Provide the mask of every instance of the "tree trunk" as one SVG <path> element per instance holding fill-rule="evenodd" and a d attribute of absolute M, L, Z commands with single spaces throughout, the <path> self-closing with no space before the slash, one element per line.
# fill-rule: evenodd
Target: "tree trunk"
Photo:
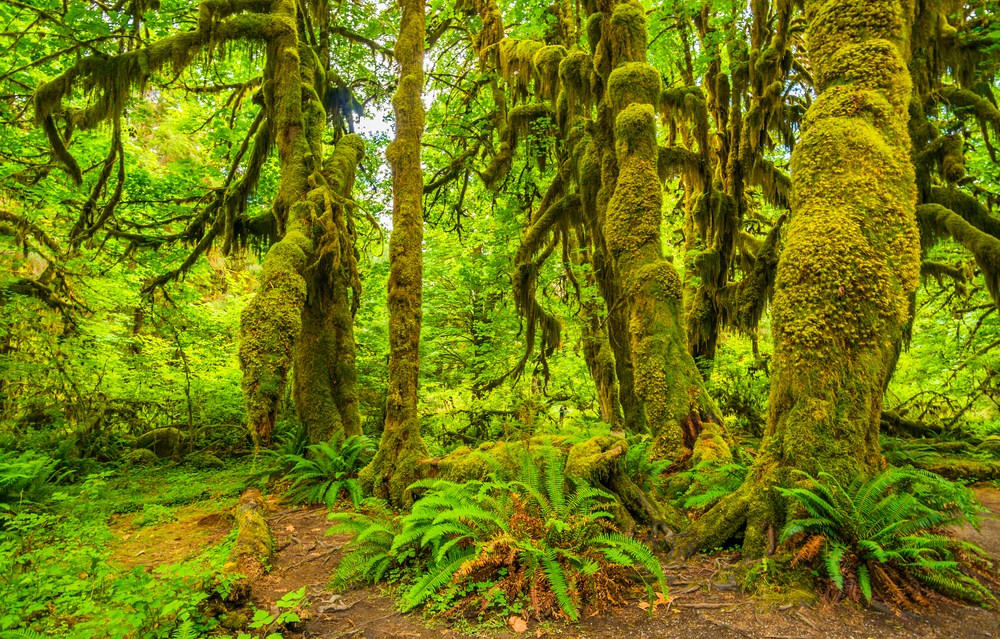
<path fill-rule="evenodd" d="M 303 275 L 315 247 L 311 232 L 312 204 L 301 199 L 309 190 L 308 178 L 316 168 L 316 158 L 322 157 L 321 137 L 324 118 L 318 99 L 302 103 L 303 88 L 312 86 L 316 69 L 300 60 L 312 60 L 312 53 L 299 43 L 296 28 L 296 2 L 286 0 L 274 6 L 274 15 L 283 19 L 284 30 L 268 42 L 265 76 L 269 84 L 264 93 L 265 106 L 273 123 L 281 167 L 281 180 L 274 208 L 275 216 L 284 232 L 282 239 L 272 246 L 265 257 L 258 293 L 242 312 L 239 357 L 244 376 L 242 384 L 249 428 L 259 442 L 269 444 L 277 416 L 277 406 L 284 389 L 292 362 L 293 348 L 301 329 L 301 310 L 306 298 L 306 283 Z"/>
<path fill-rule="evenodd" d="M 393 99 L 397 135 L 385 153 L 393 171 L 393 228 L 390 240 L 390 272 L 388 292 L 390 358 L 386 423 L 379 448 L 374 459 L 360 474 L 359 481 L 372 494 L 400 507 L 413 501 L 407 488 L 424 473 L 419 461 L 428 455 L 420 435 L 417 408 L 420 333 L 422 314 L 422 208 L 423 178 L 421 166 L 421 139 L 424 128 L 424 112 L 422 99 L 424 47 L 426 24 L 423 0 L 401 0 L 402 14 L 401 26 L 394 50 L 396 59 L 401 65 L 399 85 Z"/>
<path fill-rule="evenodd" d="M 790 227 L 778 270 L 773 320 L 775 349 L 768 429 L 760 455 L 744 486 L 694 524 L 681 552 L 720 545 L 745 525 L 744 552 L 760 555 L 768 548 L 767 537 L 785 523 L 785 505 L 772 487 L 798 482 L 793 470 L 830 472 L 843 482 L 878 470 L 881 458 L 878 436 L 884 386 L 909 309 L 908 296 L 916 288 L 919 271 L 919 241 L 914 211 L 916 192 L 907 125 L 911 86 L 907 65 L 910 6 L 898 0 L 805 1 L 809 55 L 820 95 L 807 114 L 792 160 L 793 191 Z"/>
<path fill-rule="evenodd" d="M 593 146 L 600 161 L 601 189 L 596 198 L 598 212 L 603 214 L 603 237 L 627 309 L 629 349 L 636 397 L 642 404 L 644 421 L 654 439 L 651 456 L 679 463 L 731 455 L 728 435 L 687 347 L 683 318 L 681 278 L 672 263 L 663 257 L 660 234 L 662 194 L 657 171 L 658 147 L 656 140 L 655 108 L 660 99 L 661 83 L 659 73 L 645 62 L 647 45 L 644 9 L 636 2 L 619 3 L 603 19 L 594 64 L 606 90 L 598 109 Z M 620 379 L 624 407 L 626 379 Z M 619 302 L 605 299 L 610 307 Z"/>
<path fill-rule="evenodd" d="M 303 320 L 312 325 L 306 327 L 307 340 L 332 330 L 331 355 L 353 349 L 353 336 L 347 336 L 341 320 L 347 296 L 334 294 L 309 300 L 309 283 L 317 278 L 331 278 L 330 290 L 336 291 L 341 274 L 323 272 L 324 267 L 356 273 L 351 237 L 337 220 L 343 218 L 342 201 L 350 195 L 357 163 L 363 155 L 363 143 L 358 136 L 343 136 L 328 160 L 321 166 L 326 115 L 315 87 L 325 84 L 325 74 L 316 65 L 316 56 L 296 34 L 296 2 L 289 0 L 277 3 L 272 14 L 283 19 L 284 30 L 270 40 L 265 71 L 264 100 L 281 162 L 281 180 L 273 211 L 283 236 L 265 256 L 258 293 L 242 313 L 239 358 L 244 375 L 242 383 L 249 427 L 259 443 L 269 444 L 276 420 L 278 402 L 283 393 L 303 328 Z M 330 421 L 330 415 L 314 416 L 315 410 L 306 410 L 306 425 L 317 428 L 317 435 L 310 434 L 311 441 L 318 441 L 330 426 L 315 426 Z M 353 358 L 347 357 L 341 362 L 325 363 L 339 370 L 327 373 L 332 381 L 353 379 L 353 374 L 339 369 L 352 366 Z M 319 373 L 305 360 L 304 380 L 312 380 Z M 335 402 L 323 410 L 341 409 Z M 336 318 L 325 318 L 326 313 L 338 314 Z"/>
<path fill-rule="evenodd" d="M 317 222 L 324 229 L 316 260 L 309 270 L 308 279 L 309 287 L 308 298 L 302 309 L 302 327 L 295 353 L 294 397 L 300 422 L 306 427 L 310 443 L 328 441 L 334 437 L 358 435 L 362 434 L 359 411 L 352 307 L 356 307 L 360 292 L 360 282 L 357 274 L 353 230 L 349 207 L 342 203 L 349 200 L 357 164 L 364 155 L 364 142 L 358 135 L 345 135 L 325 163 L 323 173 L 328 188 L 339 197 L 332 200 Z M 354 291 L 354 305 L 348 295 L 352 287 Z"/>

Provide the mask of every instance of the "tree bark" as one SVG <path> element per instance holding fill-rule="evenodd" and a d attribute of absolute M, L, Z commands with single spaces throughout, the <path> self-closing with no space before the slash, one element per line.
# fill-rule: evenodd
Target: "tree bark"
<path fill-rule="evenodd" d="M 791 471 L 829 472 L 842 481 L 878 471 L 881 459 L 878 435 L 884 385 L 894 359 L 895 345 L 909 316 L 909 296 L 918 284 L 920 249 L 914 210 L 916 191 L 907 127 L 911 82 L 906 63 L 911 6 L 899 0 L 805 1 L 809 55 L 820 96 L 811 107 L 802 126 L 803 136 L 792 157 L 792 212 L 786 247 L 779 262 L 773 318 L 775 349 L 768 427 L 758 460 L 744 485 L 695 524 L 680 550 L 684 553 L 721 544 L 745 526 L 744 552 L 758 556 L 767 550 L 767 534 L 783 526 L 786 506 L 772 487 L 793 485 L 798 479 Z"/>
<path fill-rule="evenodd" d="M 422 99 L 424 47 L 426 24 L 423 0 L 401 0 L 402 16 L 400 32 L 394 48 L 396 60 L 401 64 L 400 79 L 393 101 L 397 135 L 385 153 L 393 171 L 393 229 L 390 239 L 390 274 L 388 286 L 389 332 L 390 349 L 387 412 L 385 426 L 379 448 L 373 460 L 359 475 L 360 483 L 372 494 L 398 506 L 408 505 L 413 500 L 407 487 L 425 473 L 419 461 L 428 456 L 420 434 L 417 398 L 419 367 L 419 345 L 422 314 L 422 210 L 423 178 L 421 166 L 421 139 L 425 124 Z"/>
<path fill-rule="evenodd" d="M 662 255 L 660 231 L 662 195 L 657 169 L 659 152 L 656 137 L 655 110 L 661 95 L 660 73 L 646 63 L 645 12 L 637 2 L 618 3 L 609 14 L 604 14 L 594 64 L 606 92 L 598 106 L 593 148 L 600 161 L 601 188 L 595 198 L 599 216 L 603 218 L 603 238 L 627 309 L 629 350 L 636 398 L 643 404 L 643 420 L 654 438 L 651 456 L 680 463 L 731 457 L 729 438 L 719 414 L 707 392 L 700 373 L 687 349 L 682 307 L 682 283 L 674 265 Z M 626 379 L 620 378 L 624 408 Z M 618 303 L 606 298 L 609 307 Z"/>

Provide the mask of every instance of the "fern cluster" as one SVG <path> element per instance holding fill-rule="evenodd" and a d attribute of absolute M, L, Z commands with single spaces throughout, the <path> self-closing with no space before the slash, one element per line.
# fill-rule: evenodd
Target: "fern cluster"
<path fill-rule="evenodd" d="M 818 560 L 830 581 L 830 590 L 838 597 L 844 595 L 859 601 L 862 597 L 869 602 L 877 594 L 900 608 L 926 603 L 927 589 L 980 604 L 994 597 L 978 580 L 989 566 L 986 554 L 975 545 L 948 537 L 940 531 L 947 526 L 977 523 L 975 502 L 968 491 L 932 474 L 911 469 L 891 469 L 870 480 L 858 478 L 845 487 L 831 475 L 821 472 L 818 481 L 799 471 L 805 479 L 812 480 L 812 488 L 778 489 L 803 509 L 806 516 L 790 520 L 782 531 L 781 542 L 798 549 L 792 565 Z"/>
<path fill-rule="evenodd" d="M 19 505 L 39 503 L 50 486 L 57 483 L 73 472 L 69 470 L 59 470 L 59 461 L 49 457 L 28 452 L 16 453 L 11 452 L 0 455 L 0 510 L 15 510 Z"/>
<path fill-rule="evenodd" d="M 284 499 L 293 503 L 323 503 L 331 509 L 343 493 L 347 494 L 355 508 L 360 505 L 362 493 L 360 485 L 357 481 L 357 473 L 370 461 L 372 446 L 368 439 L 362 436 L 340 437 L 306 447 L 306 456 L 290 453 L 279 457 L 279 463 L 290 467 L 287 477 L 293 481 Z"/>
<path fill-rule="evenodd" d="M 670 460 L 651 460 L 649 455 L 653 440 L 649 435 L 640 435 L 628 438 L 628 448 L 624 464 L 625 468 L 625 474 L 631 478 L 642 490 L 648 493 L 654 493 L 660 476 L 673 464 Z"/>
<path fill-rule="evenodd" d="M 880 439 L 883 455 L 888 463 L 894 466 L 914 465 L 920 462 L 931 462 L 940 458 L 937 449 L 926 443 L 899 438 L 886 435 L 882 435 Z"/>
<path fill-rule="evenodd" d="M 598 608 L 621 601 L 637 572 L 643 576 L 649 595 L 656 589 L 666 593 L 665 579 L 660 564 L 648 547 L 616 531 L 606 507 L 614 499 L 604 492 L 564 477 L 564 462 L 554 448 L 545 448 L 538 461 L 526 460 L 520 480 L 455 483 L 439 480 L 425 480 L 414 484 L 413 489 L 427 491 L 414 505 L 411 512 L 397 521 L 383 516 L 357 518 L 333 517 L 360 532 L 335 576 L 340 585 L 379 580 L 390 568 L 409 561 L 420 566 L 420 573 L 403 592 L 403 605 L 407 610 L 433 601 L 434 608 L 446 616 L 481 615 L 496 602 L 523 606 L 540 618 L 560 613 L 576 621 L 582 605 Z"/>
<path fill-rule="evenodd" d="M 675 480 L 687 486 L 686 491 L 675 500 L 678 507 L 689 509 L 707 510 L 742 486 L 749 471 L 752 462 L 739 448 L 730 462 L 723 463 L 713 460 L 701 462 L 691 469 L 676 476 Z"/>

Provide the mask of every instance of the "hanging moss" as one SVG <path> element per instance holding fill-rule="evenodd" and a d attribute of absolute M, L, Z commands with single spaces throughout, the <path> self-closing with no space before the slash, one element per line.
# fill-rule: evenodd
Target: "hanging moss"
<path fill-rule="evenodd" d="M 547 119 L 551 124 L 554 119 L 554 113 L 547 105 L 539 103 L 522 104 L 512 109 L 508 115 L 508 124 L 502 135 L 502 141 L 497 153 L 492 159 L 490 163 L 479 175 L 488 189 L 495 190 L 509 172 L 513 164 L 513 155 L 517 149 L 519 142 L 528 138 L 533 134 L 538 133 L 547 134 L 548 131 L 536 131 Z M 537 153 L 545 153 L 544 147 L 537 147 Z"/>
<path fill-rule="evenodd" d="M 768 233 L 762 245 L 755 250 L 755 258 L 747 274 L 737 287 L 732 311 L 733 321 L 738 330 L 748 334 L 755 334 L 761 318 L 772 298 L 775 278 L 779 261 L 779 242 L 781 229 L 786 219 L 783 215 Z"/>
<path fill-rule="evenodd" d="M 601 13 L 594 12 L 589 15 L 586 21 L 585 29 L 590 49 L 592 55 L 596 53 L 598 44 L 601 40 L 602 34 L 603 17 Z"/>
<path fill-rule="evenodd" d="M 592 82 L 593 66 L 591 57 L 582 51 L 575 51 L 570 53 L 559 63 L 559 80 L 563 89 L 566 93 L 569 106 L 569 119 L 573 119 L 578 113 L 588 118 L 593 108 L 594 98 L 591 89 Z"/>
<path fill-rule="evenodd" d="M 559 74 L 560 66 L 567 53 L 565 47 L 558 45 L 552 45 L 539 48 L 531 60 L 538 81 L 536 85 L 536 97 L 541 100 L 548 100 L 554 109 L 556 96 L 559 90 Z"/>
<path fill-rule="evenodd" d="M 646 62 L 647 34 L 645 10 L 641 3 L 633 1 L 616 4 L 608 22 L 608 31 L 606 35 L 610 53 L 613 59 L 620 62 Z"/>

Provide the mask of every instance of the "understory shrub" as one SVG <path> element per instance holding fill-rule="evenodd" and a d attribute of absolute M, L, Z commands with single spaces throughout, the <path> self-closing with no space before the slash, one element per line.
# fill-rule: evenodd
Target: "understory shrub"
<path fill-rule="evenodd" d="M 405 575 L 410 566 L 411 583 L 400 592 L 406 610 L 422 605 L 444 616 L 483 616 L 490 609 L 500 612 L 530 612 L 538 619 L 559 614 L 576 621 L 583 605 L 599 610 L 621 602 L 638 578 L 651 598 L 656 590 L 666 593 L 666 583 L 660 564 L 648 547 L 618 532 L 606 507 L 614 498 L 606 493 L 564 476 L 564 462 L 555 448 L 545 448 L 537 462 L 528 459 L 520 481 L 502 481 L 495 478 L 459 484 L 442 480 L 423 480 L 411 486 L 414 491 L 426 491 L 409 514 L 397 519 L 382 506 L 375 506 L 372 515 L 334 514 L 330 518 L 342 525 L 331 530 L 350 530 L 358 533 L 334 578 L 341 587 L 379 580 L 388 574 Z"/>

